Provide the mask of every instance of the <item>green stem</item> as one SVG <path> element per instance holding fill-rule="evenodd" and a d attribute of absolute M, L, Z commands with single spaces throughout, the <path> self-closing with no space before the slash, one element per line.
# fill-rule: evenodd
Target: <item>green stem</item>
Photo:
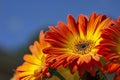
<path fill-rule="evenodd" d="M 61 80 L 65 80 L 65 78 L 54 68 L 50 69 L 49 70 L 49 71 L 53 77 L 54 74 L 56 76 Z"/>
<path fill-rule="evenodd" d="M 98 80 L 108 80 L 104 73 L 103 73 L 99 70 L 97 70 L 96 73 L 96 78 L 98 78 Z"/>
<path fill-rule="evenodd" d="M 88 72 L 85 72 L 83 76 L 79 78 L 81 79 L 79 80 L 108 80 L 104 73 L 102 73 L 99 69 L 98 71 L 97 69 L 96 74 L 97 75 L 93 76 Z"/>

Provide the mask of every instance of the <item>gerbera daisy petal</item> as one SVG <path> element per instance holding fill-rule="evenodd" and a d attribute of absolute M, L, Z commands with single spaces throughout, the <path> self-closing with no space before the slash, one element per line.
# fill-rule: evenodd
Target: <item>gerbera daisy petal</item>
<path fill-rule="evenodd" d="M 63 43 L 59 41 L 52 39 L 45 39 L 46 41 L 51 42 L 53 42 L 51 44 L 57 47 L 62 47 L 62 46 L 66 47 L 65 43 Z"/>
<path fill-rule="evenodd" d="M 94 54 L 93 56 L 92 54 L 92 58 L 97 61 L 101 60 L 100 59 L 100 56 L 98 54 Z"/>
<path fill-rule="evenodd" d="M 84 58 L 85 58 L 85 62 L 88 63 L 91 61 L 91 56 L 89 55 L 85 55 Z"/>
<path fill-rule="evenodd" d="M 96 13 L 94 12 L 91 15 L 89 20 L 89 23 L 88 24 L 87 30 L 91 30 L 91 28 L 93 25 L 95 21 L 96 18 Z M 93 28 L 93 31 L 95 28 Z M 95 27 L 95 26 L 94 26 Z"/>
<path fill-rule="evenodd" d="M 50 45 L 45 43 L 47 42 L 44 41 L 44 39 L 45 35 L 42 29 L 40 33 L 39 35 L 40 35 L 39 39 L 39 43 L 41 47 L 41 48 L 48 47 Z M 38 48 L 40 48 L 39 46 Z"/>
<path fill-rule="evenodd" d="M 101 25 L 100 23 L 99 26 L 94 33 L 93 39 L 94 38 L 96 42 L 97 38 L 98 40 L 101 34 L 100 31 L 101 29 L 106 27 L 106 26 L 110 25 L 110 23 L 111 19 L 109 18 L 105 19 L 102 23 L 101 21 Z"/>
<path fill-rule="evenodd" d="M 68 50 L 65 48 L 57 48 L 53 47 L 49 47 L 43 50 L 43 52 L 47 54 L 53 54 L 58 55 L 66 53 L 68 53 Z"/>
<path fill-rule="evenodd" d="M 116 71 L 120 66 L 120 64 L 118 63 L 115 64 L 114 62 L 111 66 L 110 65 L 108 70 L 110 73 Z"/>
<path fill-rule="evenodd" d="M 76 36 L 78 33 L 78 28 L 73 16 L 72 15 L 68 15 L 68 27 L 69 29 L 73 34 L 74 35 Z"/>
<path fill-rule="evenodd" d="M 25 58 L 23 59 L 29 63 L 36 65 L 38 65 L 42 63 L 34 56 L 28 54 L 27 56 L 27 54 L 22 58 Z"/>
<path fill-rule="evenodd" d="M 47 35 L 53 35 L 51 36 L 47 36 L 47 38 L 49 38 L 53 39 L 62 43 L 65 43 L 65 41 L 61 35 L 60 35 L 56 32 L 51 32 L 53 33 L 49 32 L 46 32 Z M 61 39 L 59 40 L 58 38 L 57 40 L 55 36 L 59 37 Z"/>
<path fill-rule="evenodd" d="M 64 41 L 68 40 L 65 36 L 58 31 L 58 29 L 52 26 L 48 27 L 51 28 L 49 29 L 53 31 L 58 34 L 55 35 L 58 35 L 61 41 L 66 42 Z"/>
<path fill-rule="evenodd" d="M 79 15 L 78 17 L 78 21 L 77 25 L 78 23 L 78 28 L 81 39 L 85 39 L 86 34 L 87 32 L 86 31 L 87 27 L 86 26 L 88 21 L 84 15 Z"/>
<path fill-rule="evenodd" d="M 97 18 L 94 12 L 93 15 L 92 13 L 90 20 L 91 18 L 91 21 L 88 25 L 87 29 L 87 33 L 88 39 L 94 34 L 95 30 L 99 24 L 103 15 L 101 13 Z M 93 19 L 93 20 L 92 21 L 92 19 Z M 91 23 L 92 23 L 92 24 L 91 25 Z"/>
<path fill-rule="evenodd" d="M 58 21 L 58 24 L 59 30 L 62 35 L 62 36 L 66 37 L 66 39 L 69 40 L 70 35 L 68 34 L 71 34 L 73 36 L 71 31 L 69 29 L 66 24 L 60 21 L 59 23 Z M 67 36 L 69 37 L 67 38 L 66 36 Z"/>
<path fill-rule="evenodd" d="M 70 66 L 71 71 L 72 75 L 78 68 L 78 65 L 77 67 L 76 62 L 73 62 Z"/>
<path fill-rule="evenodd" d="M 25 71 L 29 71 L 32 70 L 30 71 L 37 69 L 37 66 L 35 65 L 31 65 L 31 63 L 24 62 L 23 65 L 18 67 L 17 70 L 18 71 L 22 71 L 20 72 Z"/>

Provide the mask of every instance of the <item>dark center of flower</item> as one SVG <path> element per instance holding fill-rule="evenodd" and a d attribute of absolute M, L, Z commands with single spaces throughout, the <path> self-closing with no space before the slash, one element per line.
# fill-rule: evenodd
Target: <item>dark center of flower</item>
<path fill-rule="evenodd" d="M 80 41 L 76 43 L 73 48 L 74 53 L 79 54 L 86 54 L 90 52 L 91 50 L 95 45 L 93 41 Z"/>
<path fill-rule="evenodd" d="M 76 45 L 76 47 L 78 51 L 85 50 L 89 45 L 89 43 L 85 42 L 81 43 L 80 43 Z"/>

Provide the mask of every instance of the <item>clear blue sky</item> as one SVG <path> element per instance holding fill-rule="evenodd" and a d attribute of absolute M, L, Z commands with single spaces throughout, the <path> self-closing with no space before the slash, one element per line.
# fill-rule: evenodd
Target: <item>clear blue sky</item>
<path fill-rule="evenodd" d="M 101 13 L 105 14 L 112 17 L 116 19 L 120 14 L 120 0 L 0 0 L 0 46 L 4 46 L 4 48 L 9 49 L 14 49 L 14 47 L 16 47 L 27 42 L 30 36 L 31 35 L 37 31 L 40 27 L 41 25 L 50 24 L 57 24 L 58 21 L 61 21 L 66 22 L 66 18 L 68 14 L 73 14 L 76 19 L 78 15 L 82 13 L 83 14 L 85 14 L 89 16 L 92 12 Z"/>

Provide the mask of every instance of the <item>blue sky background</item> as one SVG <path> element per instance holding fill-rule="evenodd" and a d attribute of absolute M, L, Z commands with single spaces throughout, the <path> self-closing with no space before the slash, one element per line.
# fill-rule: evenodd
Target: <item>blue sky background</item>
<path fill-rule="evenodd" d="M 73 14 L 76 19 L 79 14 L 84 14 L 88 16 L 93 12 L 105 14 L 114 18 L 115 20 L 120 14 L 120 0 L 0 0 L 0 46 L 1 46 L 8 50 L 12 50 L 22 44 L 26 44 L 29 39 L 30 36 L 34 33 L 40 29 L 43 29 L 40 26 L 48 24 L 57 24 L 58 21 L 61 21 L 66 22 L 66 18 L 68 14 Z"/>

